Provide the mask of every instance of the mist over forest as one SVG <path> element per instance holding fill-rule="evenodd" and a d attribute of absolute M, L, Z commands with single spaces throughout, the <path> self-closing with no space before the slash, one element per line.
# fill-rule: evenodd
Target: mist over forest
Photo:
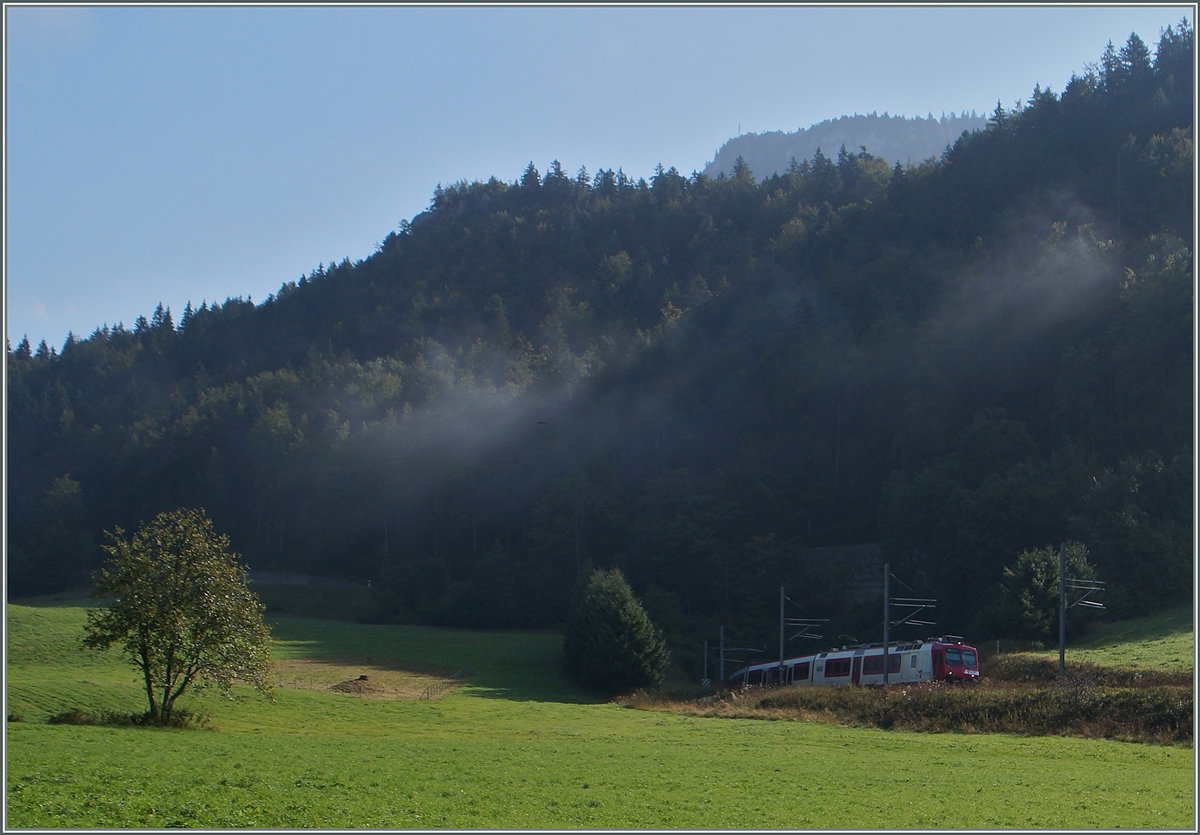
<path fill-rule="evenodd" d="M 723 627 L 748 645 L 776 640 L 779 586 L 810 616 L 832 618 L 830 637 L 881 638 L 879 596 L 846 594 L 863 552 L 938 605 L 936 631 L 983 638 L 1016 635 L 1002 586 L 1019 553 L 1071 539 L 1086 544 L 1114 617 L 1145 613 L 1191 598 L 1193 531 L 1193 31 L 1185 23 L 1165 30 L 1153 51 L 1136 34 L 1066 81 L 1061 93 L 1038 87 L 1021 107 L 997 110 L 937 156 L 902 164 L 857 148 L 834 148 L 761 172 L 742 156 L 717 176 L 660 166 L 648 181 L 612 171 L 528 166 L 520 180 L 439 184 L 428 209 L 388 234 L 370 258 L 321 265 L 258 304 L 242 298 L 153 313 L 63 344 L 7 347 L 9 598 L 79 586 L 101 562 L 105 531 L 132 530 L 164 509 L 203 507 L 252 569 L 370 580 L 385 621 L 496 628 L 559 628 L 579 581 L 594 568 L 620 567 L 687 670 L 699 674 L 701 643 Z"/>

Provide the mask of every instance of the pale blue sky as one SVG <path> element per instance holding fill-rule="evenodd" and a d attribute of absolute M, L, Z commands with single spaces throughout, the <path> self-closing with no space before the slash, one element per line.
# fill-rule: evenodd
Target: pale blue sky
<path fill-rule="evenodd" d="M 794 130 L 840 115 L 875 111 L 908 116 L 1010 107 L 1039 84 L 1060 93 L 1070 76 L 1136 31 L 1153 50 L 1162 27 L 1193 16 L 1193 6 L 946 7 L 490 7 L 37 7 L 5 6 L 5 272 L 7 336 L 60 346 L 69 330 L 84 337 L 102 324 L 131 323 L 163 301 L 177 319 L 185 303 L 251 296 L 256 302 L 324 262 L 363 259 L 401 222 L 426 208 L 436 184 L 495 177 L 515 181 L 530 160 L 543 172 L 556 157 L 566 170 L 612 168 L 648 178 L 659 161 L 687 173 L 703 168 L 723 142 L 742 131 Z"/>

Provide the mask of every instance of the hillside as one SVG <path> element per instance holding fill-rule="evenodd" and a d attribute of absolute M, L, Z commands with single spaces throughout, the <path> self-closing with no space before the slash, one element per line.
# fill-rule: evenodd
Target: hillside
<path fill-rule="evenodd" d="M 794 559 L 813 548 L 871 545 L 914 594 L 938 597 L 938 631 L 1005 636 L 1018 629 L 1000 589 L 1019 553 L 1069 539 L 1084 542 L 1116 616 L 1144 613 L 1186 598 L 1191 588 L 1193 263 L 1192 30 L 1169 29 L 1153 53 L 1135 37 L 1056 93 L 1040 89 L 1016 112 L 997 108 L 985 130 L 961 137 L 942 158 L 904 167 L 863 152 L 814 157 L 777 176 L 755 178 L 745 165 L 721 179 L 661 168 L 647 183 L 610 170 L 569 175 L 555 162 L 543 176 L 532 163 L 518 182 L 461 182 L 436 190 L 429 209 L 388 235 L 369 259 L 320 266 L 257 305 L 241 299 L 138 318 L 133 328 L 104 328 L 55 349 L 22 343 L 8 351 L 8 594 L 30 595 L 83 583 L 102 557 L 103 534 L 181 505 L 203 507 L 253 569 L 370 580 L 379 620 L 478 627 L 551 627 L 561 622 L 578 579 L 593 567 L 620 566 L 688 669 L 700 667 L 701 646 L 723 626 L 746 647 L 775 641 L 779 585 L 812 616 L 832 618 L 831 635 L 875 636 L 877 607 L 847 598 L 839 565 Z"/>
<path fill-rule="evenodd" d="M 864 149 L 873 156 L 893 164 L 914 165 L 931 158 L 937 158 L 964 133 L 985 129 L 987 122 L 985 117 L 970 113 L 908 118 L 901 116 L 891 116 L 886 113 L 837 117 L 791 132 L 774 131 L 743 134 L 727 141 L 702 171 L 706 176 L 731 175 L 736 159 L 741 157 L 758 178 L 787 173 L 790 166 L 812 159 L 818 151 L 834 159 L 842 149 L 854 154 Z"/>
<path fill-rule="evenodd" d="M 1147 671 L 1169 674 L 1193 674 L 1196 654 L 1193 607 L 1187 606 L 1162 611 L 1150 616 L 1102 624 L 1081 639 L 1071 641 L 1068 656 L 1074 662 L 1082 662 L 1113 669 Z M 1058 662 L 1057 648 L 1036 655 Z"/>

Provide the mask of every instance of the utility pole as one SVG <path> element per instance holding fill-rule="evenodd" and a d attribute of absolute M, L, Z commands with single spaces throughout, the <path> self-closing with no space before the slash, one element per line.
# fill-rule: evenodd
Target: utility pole
<path fill-rule="evenodd" d="M 788 640 L 793 640 L 797 638 L 821 639 L 824 637 L 809 631 L 829 622 L 828 618 L 813 618 L 809 617 L 793 618 L 786 618 L 786 604 L 788 600 L 785 593 L 785 588 L 781 586 L 780 593 L 780 657 L 781 677 L 783 663 L 786 657 L 786 644 Z M 787 626 L 801 627 L 800 631 L 788 638 L 785 631 Z"/>
<path fill-rule="evenodd" d="M 725 660 L 724 637 L 724 627 L 720 626 L 720 640 L 719 649 L 720 653 L 719 670 L 721 684 L 721 688 L 725 686 Z"/>
<path fill-rule="evenodd" d="M 884 671 L 883 684 L 889 683 L 889 655 L 890 627 L 895 626 L 909 625 L 931 626 L 935 623 L 916 619 L 921 614 L 928 609 L 936 608 L 936 599 L 928 598 L 890 598 L 890 565 L 885 563 L 884 568 L 884 651 L 883 655 Z M 908 610 L 908 614 L 898 620 L 893 624 L 890 619 L 890 608 L 893 604 L 903 610 Z M 906 583 L 896 578 L 900 584 L 913 591 Z"/>
<path fill-rule="evenodd" d="M 1104 604 L 1089 599 L 1091 594 L 1105 592 L 1107 584 L 1103 581 L 1065 577 L 1065 543 L 1060 543 L 1060 608 L 1059 631 L 1059 679 L 1061 687 L 1066 685 L 1065 664 L 1066 609 L 1078 606 L 1101 609 L 1105 609 Z M 1069 605 L 1066 602 L 1066 588 L 1084 592 L 1082 596 Z"/>
<path fill-rule="evenodd" d="M 1066 631 L 1065 618 L 1066 607 L 1065 600 L 1065 543 L 1060 543 L 1060 556 L 1059 589 L 1060 595 L 1059 642 L 1059 679 L 1060 685 L 1065 685 L 1066 680 L 1065 671 L 1065 635 Z"/>
<path fill-rule="evenodd" d="M 890 586 L 889 581 L 890 567 L 888 563 L 884 564 L 884 618 L 883 622 L 884 648 L 883 654 L 884 676 L 883 681 L 885 685 L 889 683 L 888 662 L 890 616 L 889 606 Z"/>
<path fill-rule="evenodd" d="M 779 631 L 779 658 L 780 672 L 782 677 L 782 669 L 785 658 L 785 587 L 781 586 L 780 591 L 780 608 Z"/>

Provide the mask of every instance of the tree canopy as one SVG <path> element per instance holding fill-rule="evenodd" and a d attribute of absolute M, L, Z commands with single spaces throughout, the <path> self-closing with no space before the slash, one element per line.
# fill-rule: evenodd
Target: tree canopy
<path fill-rule="evenodd" d="M 149 706 L 147 717 L 152 723 L 170 725 L 176 700 L 192 685 L 215 684 L 227 695 L 235 680 L 244 681 L 268 696 L 272 688 L 268 629 L 263 622 L 263 606 L 247 586 L 246 573 L 224 535 L 217 534 L 202 510 L 181 509 L 159 515 L 127 539 L 119 527 L 110 536 L 111 542 L 103 548 L 111 557 L 99 571 L 93 595 L 112 598 L 107 608 L 89 609 L 84 641 L 86 647 L 103 650 L 117 644 L 124 656 L 141 672 Z"/>

